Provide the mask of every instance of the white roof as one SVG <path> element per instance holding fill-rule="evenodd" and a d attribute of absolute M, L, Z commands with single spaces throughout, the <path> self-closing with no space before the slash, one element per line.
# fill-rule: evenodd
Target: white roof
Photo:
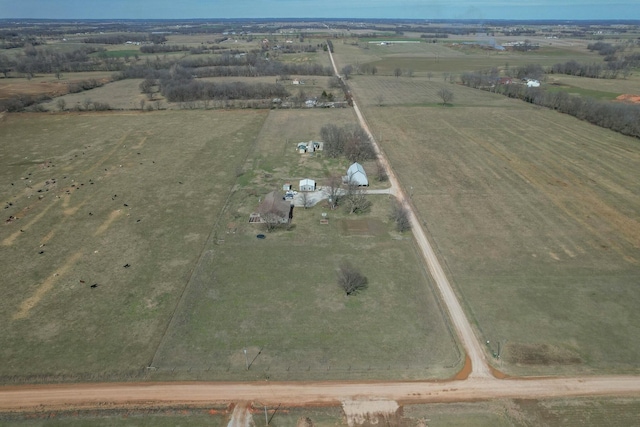
<path fill-rule="evenodd" d="M 311 179 L 302 179 L 301 181 L 300 179 L 299 185 L 302 186 L 308 185 L 315 186 L 315 181 Z"/>
<path fill-rule="evenodd" d="M 349 168 L 347 172 L 347 180 L 359 185 L 364 185 L 364 186 L 368 185 L 368 179 L 365 171 L 361 164 L 354 162 Z"/>

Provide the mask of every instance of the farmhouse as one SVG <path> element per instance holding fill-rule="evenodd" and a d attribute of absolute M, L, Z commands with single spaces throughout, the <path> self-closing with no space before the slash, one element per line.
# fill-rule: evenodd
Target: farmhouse
<path fill-rule="evenodd" d="M 250 215 L 250 222 L 254 223 L 258 222 L 263 224 L 270 217 L 274 217 L 277 222 L 281 224 L 289 223 L 293 217 L 293 206 L 290 201 L 286 200 L 276 191 L 268 193 L 258 207 L 258 212 Z"/>
<path fill-rule="evenodd" d="M 301 179 L 299 183 L 299 187 L 300 191 L 315 191 L 316 189 L 316 183 L 314 180 L 310 179 Z"/>
<path fill-rule="evenodd" d="M 353 184 L 359 186 L 368 186 L 368 179 L 365 171 L 361 164 L 355 162 L 349 167 L 347 171 L 347 175 L 343 177 L 343 182 L 349 184 Z"/>

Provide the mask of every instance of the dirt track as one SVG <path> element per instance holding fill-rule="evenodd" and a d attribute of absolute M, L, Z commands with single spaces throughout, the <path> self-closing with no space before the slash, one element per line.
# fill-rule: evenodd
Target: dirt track
<path fill-rule="evenodd" d="M 256 382 L 250 383 L 122 383 L 0 387 L 0 411 L 58 410 L 76 408 L 146 407 L 170 406 L 183 404 L 200 405 L 234 402 L 259 402 L 263 405 L 297 407 L 317 405 L 326 406 L 338 406 L 344 400 L 381 399 L 393 400 L 401 404 L 435 402 L 453 402 L 487 400 L 501 398 L 529 398 L 610 395 L 640 395 L 640 382 L 636 376 L 622 377 L 598 377 L 502 380 L 491 378 L 478 378 L 461 381 L 441 382 L 362 382 L 321 382 L 287 383 Z"/>
<path fill-rule="evenodd" d="M 635 376 L 602 376 L 565 378 L 497 379 L 492 376 L 483 351 L 441 267 L 415 214 L 411 209 L 411 220 L 414 233 L 430 271 L 433 276 L 460 339 L 472 363 L 472 370 L 467 380 L 440 382 L 323 382 L 276 383 L 268 382 L 236 383 L 134 383 L 78 384 L 0 387 L 0 411 L 56 409 L 169 406 L 183 404 L 202 405 L 235 402 L 259 402 L 263 405 L 304 406 L 318 405 L 335 406 L 346 400 L 386 399 L 401 403 L 453 402 L 487 400 L 502 398 L 550 398 L 578 396 L 619 395 L 640 396 L 640 379 Z M 410 201 L 402 190 L 384 155 L 378 151 L 380 159 L 387 169 L 392 187 L 390 191 L 411 208 Z M 363 127 L 373 138 L 359 109 L 354 102 L 354 109 Z M 337 73 L 337 69 L 331 55 L 331 60 Z"/>

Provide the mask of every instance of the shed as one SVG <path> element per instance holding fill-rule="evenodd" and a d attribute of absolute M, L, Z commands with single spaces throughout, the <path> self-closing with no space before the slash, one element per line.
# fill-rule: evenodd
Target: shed
<path fill-rule="evenodd" d="M 314 180 L 310 179 L 301 179 L 299 183 L 299 187 L 300 191 L 315 191 L 316 189 L 316 183 Z"/>
<path fill-rule="evenodd" d="M 359 186 L 368 186 L 368 179 L 365 171 L 362 165 L 356 162 L 349 167 L 347 171 L 347 176 L 343 177 L 343 181 L 348 184 L 350 183 Z"/>

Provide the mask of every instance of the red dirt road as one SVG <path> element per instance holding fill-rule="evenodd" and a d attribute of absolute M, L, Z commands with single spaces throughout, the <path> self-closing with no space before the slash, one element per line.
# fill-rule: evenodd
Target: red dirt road
<path fill-rule="evenodd" d="M 77 408 L 149 407 L 184 405 L 208 405 L 233 402 L 259 402 L 263 405 L 275 406 L 281 404 L 286 407 L 319 406 L 336 406 L 346 400 L 386 399 L 396 401 L 401 404 L 417 403 L 474 401 L 504 398 L 536 398 L 607 395 L 640 395 L 640 380 L 633 376 L 605 376 L 599 377 L 528 379 L 499 380 L 492 378 L 478 378 L 461 381 L 441 382 L 318 382 L 284 383 L 259 382 L 241 383 L 200 383 L 111 383 L 0 387 L 0 411 L 59 410 Z"/>

